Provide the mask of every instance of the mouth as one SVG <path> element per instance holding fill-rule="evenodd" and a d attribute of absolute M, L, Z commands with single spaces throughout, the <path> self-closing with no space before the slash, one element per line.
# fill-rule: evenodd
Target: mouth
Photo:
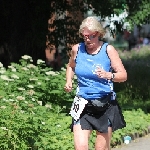
<path fill-rule="evenodd" d="M 93 44 L 88 42 L 85 44 L 91 45 L 89 44 Z"/>
<path fill-rule="evenodd" d="M 88 46 L 92 46 L 92 43 L 87 43 Z"/>

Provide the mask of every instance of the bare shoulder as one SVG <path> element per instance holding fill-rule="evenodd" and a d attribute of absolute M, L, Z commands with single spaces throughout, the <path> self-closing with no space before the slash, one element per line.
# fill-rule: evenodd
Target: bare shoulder
<path fill-rule="evenodd" d="M 71 54 L 74 59 L 76 58 L 76 57 L 79 45 L 80 44 L 76 44 L 72 47 Z"/>
<path fill-rule="evenodd" d="M 115 46 L 109 45 L 107 47 L 107 52 L 109 57 L 115 56 L 119 57 L 119 55 L 117 51 L 114 47 Z"/>
<path fill-rule="evenodd" d="M 115 48 L 113 47 L 115 46 L 109 45 L 107 47 L 107 52 L 112 52 L 116 51 L 117 52 Z"/>
<path fill-rule="evenodd" d="M 108 45 L 107 48 L 107 53 L 111 61 L 111 65 L 116 72 L 117 72 L 118 68 L 121 69 L 119 68 L 123 68 L 122 63 L 122 62 L 117 51 L 112 45 Z"/>
<path fill-rule="evenodd" d="M 78 50 L 79 44 L 76 44 L 72 46 L 72 50 L 73 52 L 77 52 Z"/>

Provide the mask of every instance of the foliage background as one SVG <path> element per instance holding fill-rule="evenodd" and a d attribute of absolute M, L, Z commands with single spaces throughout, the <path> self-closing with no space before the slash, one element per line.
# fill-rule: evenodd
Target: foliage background
<path fill-rule="evenodd" d="M 69 128 L 71 122 L 71 118 L 69 114 L 71 104 L 75 94 L 76 84 L 76 77 L 74 80 L 74 90 L 70 93 L 65 93 L 63 89 L 65 82 L 65 68 L 63 68 L 59 71 L 54 72 L 49 68 L 45 66 L 45 61 L 38 59 L 35 66 L 33 63 L 32 57 L 25 55 L 20 59 L 20 63 L 11 63 L 7 70 L 0 62 L 0 114 L 1 118 L 0 123 L 0 149 L 13 150 L 38 150 L 42 149 L 49 150 L 54 150 L 58 149 L 65 150 L 69 149 L 73 150 L 73 136 Z M 127 124 L 126 128 L 116 131 L 113 135 L 111 145 L 113 147 L 123 143 L 123 137 L 127 135 L 131 136 L 133 141 L 136 137 L 140 137 L 150 132 L 150 116 L 148 112 L 150 107 L 149 102 L 149 79 L 149 63 L 150 47 L 144 47 L 140 49 L 134 49 L 130 52 L 126 51 L 118 51 L 128 72 L 128 80 L 123 83 L 115 83 L 115 89 L 119 103 L 121 106 Z M 90 139 L 90 148 L 93 150 L 95 138 L 95 134 L 94 131 Z"/>
<path fill-rule="evenodd" d="M 117 14 L 121 12 L 125 9 L 128 11 L 129 15 L 127 19 L 132 25 L 140 25 L 149 21 L 150 11 L 150 6 L 149 0 L 107 0 L 103 1 L 95 0 L 54 0 L 23 0 L 21 1 L 17 0 L 13 1 L 7 0 L 8 1 L 2 0 L 0 2 L 0 56 L 0 60 L 3 62 L 4 66 L 8 66 L 12 62 L 19 62 L 20 57 L 25 54 L 32 56 L 34 63 L 36 63 L 36 60 L 40 58 L 45 60 L 45 51 L 47 38 L 47 34 L 50 42 L 49 45 L 53 44 L 57 47 L 58 43 L 65 47 L 64 48 L 61 54 L 65 56 L 67 50 L 69 50 L 70 46 L 80 40 L 78 37 L 78 31 L 79 25 L 83 17 L 83 12 L 90 8 L 91 8 L 91 4 L 95 9 L 94 10 L 96 14 L 103 16 L 101 17 L 110 16 L 115 13 Z M 51 25 L 52 28 L 56 26 L 56 31 L 49 32 L 48 27 L 48 20 L 53 18 L 53 13 L 58 16 Z M 59 19 L 63 12 L 68 12 L 64 19 Z M 118 24 L 116 23 L 119 32 L 123 23 Z M 65 42 L 61 42 L 61 38 L 65 38 Z M 81 20 L 78 20 L 79 16 L 81 16 Z M 60 39 L 57 38 L 60 37 Z"/>

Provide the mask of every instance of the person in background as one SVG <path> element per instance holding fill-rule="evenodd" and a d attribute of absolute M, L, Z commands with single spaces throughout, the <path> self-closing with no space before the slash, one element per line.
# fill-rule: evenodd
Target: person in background
<path fill-rule="evenodd" d="M 122 128 L 126 126 L 126 124 L 120 107 L 116 99 L 116 94 L 113 88 L 113 82 L 123 82 L 127 80 L 127 73 L 117 52 L 113 46 L 98 39 L 102 39 L 105 34 L 105 31 L 102 27 L 100 23 L 96 18 L 91 16 L 83 20 L 80 26 L 79 35 L 83 38 L 84 42 L 76 44 L 72 47 L 71 54 L 67 67 L 66 72 L 66 83 L 64 87 L 66 92 L 70 92 L 72 89 L 72 82 L 74 74 L 77 76 L 77 80 L 78 82 L 77 86 L 76 95 L 73 102 L 70 113 L 72 117 L 72 121 L 71 128 L 74 134 L 74 144 L 75 150 L 88 150 L 89 137 L 93 130 L 97 131 L 96 132 L 95 150 L 110 150 L 110 145 L 112 134 L 112 132 Z M 109 102 L 102 107 L 97 105 L 104 100 L 103 99 L 107 100 Z"/>
<path fill-rule="evenodd" d="M 143 45 L 149 45 L 150 42 L 149 37 L 148 35 L 144 37 L 143 40 Z"/>

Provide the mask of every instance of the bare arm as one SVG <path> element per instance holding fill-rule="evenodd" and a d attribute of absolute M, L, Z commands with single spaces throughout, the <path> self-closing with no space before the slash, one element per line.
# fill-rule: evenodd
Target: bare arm
<path fill-rule="evenodd" d="M 72 66 L 74 66 L 72 61 L 70 57 L 69 62 L 67 65 L 66 74 L 66 81 L 68 82 L 72 82 L 72 81 L 74 74 L 74 67 Z"/>
<path fill-rule="evenodd" d="M 123 65 L 118 53 L 112 45 L 108 45 L 107 48 L 107 52 L 111 62 L 111 66 L 113 69 L 115 73 L 114 74 L 115 76 L 113 80 L 115 82 L 123 82 L 127 80 L 127 73 Z"/>
<path fill-rule="evenodd" d="M 68 92 L 70 92 L 72 88 L 72 81 L 74 74 L 75 63 L 75 59 L 77 54 L 78 47 L 78 43 L 77 45 L 75 45 L 72 47 L 71 56 L 69 60 L 69 63 L 67 64 L 66 75 L 66 81 L 65 90 Z"/>
<path fill-rule="evenodd" d="M 75 45 L 72 47 L 71 56 L 69 60 L 69 63 L 67 64 L 66 77 L 67 82 L 68 81 L 72 81 L 72 80 L 74 73 L 75 64 L 75 60 L 77 53 L 78 48 L 78 44 L 76 45 Z"/>

